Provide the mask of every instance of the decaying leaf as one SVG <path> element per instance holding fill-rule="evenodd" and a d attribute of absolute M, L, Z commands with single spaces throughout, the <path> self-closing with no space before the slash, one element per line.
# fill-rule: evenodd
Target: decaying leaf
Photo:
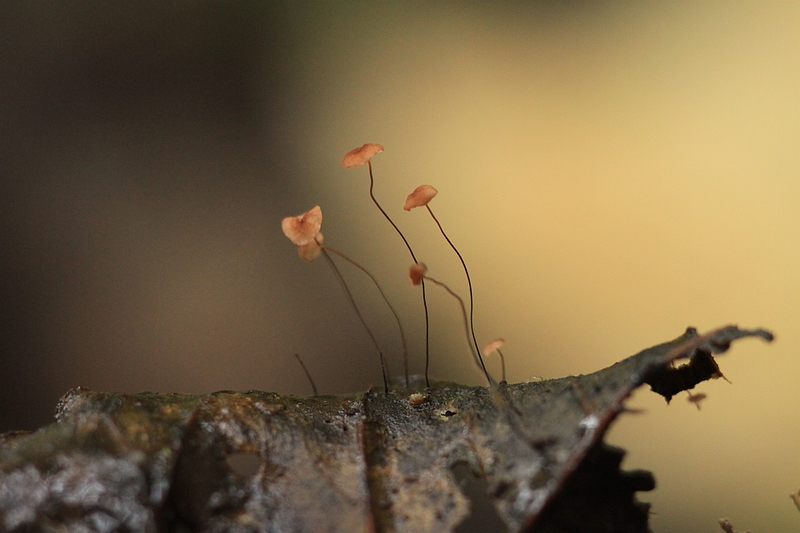
<path fill-rule="evenodd" d="M 74 388 L 59 402 L 55 423 L 31 434 L 6 434 L 0 441 L 0 528 L 4 531 L 135 531 L 414 532 L 485 531 L 488 523 L 493 531 L 647 532 L 648 506 L 636 500 L 635 493 L 655 486 L 650 472 L 620 472 L 623 451 L 601 442 L 610 423 L 624 410 L 623 402 L 635 388 L 645 383 L 667 398 L 719 373 L 712 354 L 724 352 L 733 340 L 754 335 L 771 341 L 771 333 L 728 326 L 701 336 L 692 328 L 677 339 L 646 350 L 593 374 L 537 382 L 475 387 L 439 382 L 426 391 L 422 379 L 384 394 L 381 389 L 350 396 L 293 397 L 257 391 L 216 393 L 202 396 L 170 394 L 114 394 Z M 670 362 L 687 357 L 690 363 L 675 369 Z"/>

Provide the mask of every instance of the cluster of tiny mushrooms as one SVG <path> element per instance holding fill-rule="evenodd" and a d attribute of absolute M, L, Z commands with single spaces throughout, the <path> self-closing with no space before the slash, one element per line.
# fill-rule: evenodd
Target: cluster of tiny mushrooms
<path fill-rule="evenodd" d="M 459 301 L 461 307 L 467 339 L 475 363 L 484 375 L 489 385 L 495 384 L 484 363 L 481 353 L 486 356 L 496 352 L 502 361 L 501 381 L 505 381 L 505 363 L 501 348 L 505 340 L 498 338 L 488 343 L 480 350 L 475 336 L 473 322 L 474 310 L 472 282 L 464 259 L 447 235 L 428 204 L 436 195 L 438 191 L 430 185 L 420 185 L 407 197 L 402 209 L 409 211 L 418 207 L 425 207 L 447 242 L 457 255 L 463 267 L 469 289 L 469 311 L 468 314 L 463 299 L 444 283 L 428 275 L 426 265 L 419 261 L 407 239 L 382 207 L 373 194 L 374 182 L 371 158 L 384 150 L 380 144 L 367 143 L 348 152 L 341 161 L 345 168 L 368 165 L 370 184 L 369 193 L 372 201 L 401 237 L 409 252 L 413 262 L 407 273 L 412 285 L 421 287 L 425 321 L 425 385 L 430 388 L 429 375 L 429 317 L 425 281 L 429 282 L 442 288 Z M 335 274 L 358 318 L 366 330 L 379 356 L 382 372 L 385 394 L 390 389 L 386 361 L 377 340 L 367 324 L 344 278 L 332 258 L 332 254 L 350 263 L 365 273 L 374 284 L 394 316 L 398 326 L 403 347 L 405 383 L 409 385 L 408 354 L 406 336 L 398 315 L 375 277 L 360 264 L 340 251 L 325 244 L 321 231 L 322 213 L 320 206 L 316 206 L 305 213 L 282 219 L 282 231 L 297 246 L 300 257 L 309 263 L 323 256 Z"/>
<path fill-rule="evenodd" d="M 469 311 L 465 308 L 464 300 L 446 284 L 428 275 L 426 265 L 418 260 L 410 244 L 400 229 L 381 206 L 373 194 L 374 181 L 371 158 L 384 150 L 383 146 L 375 143 L 367 143 L 346 153 L 341 164 L 346 168 L 368 165 L 370 179 L 369 194 L 372 201 L 402 239 L 414 263 L 408 268 L 408 276 L 413 286 L 420 286 L 425 317 L 425 377 L 426 387 L 430 388 L 429 375 L 429 315 L 425 281 L 442 288 L 457 300 L 460 305 L 468 344 L 475 363 L 491 387 L 495 382 L 487 369 L 481 354 L 487 357 L 494 353 L 498 354 L 501 364 L 501 383 L 505 381 L 505 359 L 500 349 L 505 341 L 501 338 L 494 339 L 479 349 L 473 325 L 474 309 L 472 280 L 463 257 L 447 235 L 428 203 L 437 195 L 438 191 L 430 185 L 421 185 L 408 195 L 403 206 L 405 212 L 420 207 L 425 207 L 443 236 L 460 260 L 466 277 L 469 293 Z M 376 287 L 395 318 L 401 337 L 403 349 L 405 384 L 409 385 L 408 354 L 406 336 L 399 317 L 376 278 L 360 264 L 340 251 L 325 244 L 321 231 L 322 213 L 320 206 L 316 206 L 308 211 L 297 216 L 283 218 L 282 225 L 283 233 L 297 246 L 300 257 L 309 263 L 323 256 L 336 276 L 358 318 L 367 332 L 378 354 L 381 366 L 385 393 L 390 389 L 386 361 L 377 340 L 367 324 L 344 278 L 332 258 L 331 253 L 350 263 L 365 273 Z M 707 397 L 704 393 L 693 394 L 689 390 L 687 399 L 699 409 L 701 401 Z M 316 387 L 307 370 L 297 354 L 295 354 L 310 382 L 316 395 Z"/>

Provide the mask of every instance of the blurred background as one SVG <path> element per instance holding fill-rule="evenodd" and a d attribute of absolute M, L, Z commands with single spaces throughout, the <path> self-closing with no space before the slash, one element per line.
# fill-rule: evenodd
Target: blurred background
<path fill-rule="evenodd" d="M 0 430 L 33 429 L 51 422 L 57 398 L 74 386 L 110 391 L 210 392 L 223 389 L 262 389 L 287 394 L 309 394 L 311 389 L 292 354 L 300 353 L 323 394 L 356 392 L 381 382 L 378 358 L 325 262 L 304 263 L 280 230 L 281 218 L 322 205 L 326 243 L 357 259 L 379 279 L 404 320 L 414 373 L 424 369 L 424 328 L 420 294 L 404 277 L 411 260 L 402 242 L 369 201 L 367 167 L 344 169 L 339 162 L 347 151 L 366 142 L 382 143 L 386 150 L 374 158 L 375 194 L 429 267 L 429 273 L 467 296 L 461 266 L 424 210 L 402 211 L 404 197 L 423 182 L 440 190 L 431 206 L 469 265 L 475 289 L 475 325 L 480 344 L 504 336 L 509 382 L 587 373 L 681 334 L 689 324 L 703 331 L 730 323 L 773 328 L 777 342 L 742 341 L 718 360 L 727 378 L 694 389 L 708 395 L 699 412 L 682 394 L 669 405 L 644 388 L 629 403 L 647 414 L 619 419 L 608 440 L 629 450 L 624 467 L 654 470 L 659 488 L 640 498 L 652 502 L 654 532 L 717 532 L 720 516 L 756 532 L 797 531 L 800 515 L 787 495 L 799 488 L 800 365 L 800 4 L 788 2 L 538 3 L 118 2 L 3 2 L 0 22 Z M 474 384 L 483 382 L 468 354 L 457 302 L 431 287 L 431 376 Z M 392 317 L 364 274 L 343 263 L 340 267 L 397 375 L 403 371 L 399 339 Z"/>

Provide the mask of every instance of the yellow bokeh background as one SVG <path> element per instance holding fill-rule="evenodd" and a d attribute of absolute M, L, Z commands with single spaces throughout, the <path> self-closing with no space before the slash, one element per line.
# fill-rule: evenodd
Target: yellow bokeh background
<path fill-rule="evenodd" d="M 387 151 L 375 157 L 376 194 L 421 251 L 433 276 L 448 280 L 466 294 L 458 262 L 423 211 L 402 213 L 402 199 L 417 185 L 428 182 L 440 191 L 431 205 L 469 265 L 475 285 L 477 331 L 481 342 L 503 336 L 511 381 L 591 372 L 655 343 L 675 337 L 691 324 L 703 331 L 729 323 L 773 328 L 778 339 L 771 347 L 754 341 L 741 342 L 719 361 L 732 386 L 720 380 L 696 388 L 709 395 L 699 412 L 680 395 L 668 406 L 653 393 L 640 391 L 630 403 L 647 414 L 622 417 L 609 439 L 629 451 L 625 467 L 654 470 L 659 488 L 642 499 L 653 502 L 653 531 L 714 531 L 717 518 L 728 516 L 736 526 L 757 531 L 794 531 L 800 518 L 787 494 L 800 486 L 798 361 L 800 306 L 800 8 L 790 4 L 670 3 L 658 6 L 627 3 L 613 6 L 532 7 L 446 6 L 342 14 L 330 10 L 301 46 L 307 111 L 305 144 L 314 166 L 337 160 L 343 150 L 364 142 L 383 142 Z M 325 201 L 327 238 L 364 257 L 377 272 L 401 274 L 409 261 L 403 247 L 366 197 L 366 169 L 342 170 L 332 166 L 309 190 L 308 206 Z M 480 381 L 464 352 L 453 354 L 445 345 L 464 347 L 456 303 L 433 293 L 434 374 L 441 378 Z"/>

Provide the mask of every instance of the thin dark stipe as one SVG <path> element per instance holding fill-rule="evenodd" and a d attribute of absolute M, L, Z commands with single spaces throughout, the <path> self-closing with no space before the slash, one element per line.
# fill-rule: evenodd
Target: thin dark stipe
<path fill-rule="evenodd" d="M 506 382 L 506 378 L 505 361 L 504 356 L 501 350 L 500 349 L 496 349 L 501 361 L 501 380 L 502 382 Z"/>
<path fill-rule="evenodd" d="M 313 392 L 313 396 L 318 396 L 318 391 L 314 381 L 308 370 L 306 366 L 300 357 L 298 353 L 295 353 L 294 356 L 297 360 L 301 366 L 306 376 L 312 387 Z"/>
<path fill-rule="evenodd" d="M 368 163 L 370 182 L 369 194 L 373 202 L 383 215 L 390 223 L 401 237 L 409 251 L 414 263 L 419 263 L 408 241 L 401 231 L 381 206 L 373 194 L 374 182 L 371 160 L 366 163 Z M 425 316 L 425 373 L 426 387 L 430 389 L 429 378 L 429 313 L 427 303 L 425 282 L 421 283 Z"/>
<path fill-rule="evenodd" d="M 460 296 L 450 289 L 450 287 L 444 283 L 426 275 L 422 277 L 443 288 L 451 295 L 458 300 L 462 311 L 462 315 L 464 322 L 467 343 L 473 353 L 473 357 L 476 364 L 482 369 L 490 386 L 494 383 L 493 382 L 485 366 L 479 352 L 474 347 L 470 342 L 470 333 L 466 310 L 463 300 Z"/>
<path fill-rule="evenodd" d="M 470 275 L 463 257 L 446 234 L 437 218 L 432 211 L 428 204 L 424 205 L 440 230 L 447 242 L 457 255 L 462 265 L 468 282 L 469 294 L 469 328 L 474 348 L 480 362 L 480 366 L 491 385 L 491 379 L 485 366 L 483 359 L 480 354 L 480 349 L 477 342 L 474 330 L 474 306 L 473 289 Z"/>
<path fill-rule="evenodd" d="M 403 326 L 398 315 L 376 278 L 360 264 L 343 253 L 336 249 L 320 244 L 323 249 L 335 254 L 342 258 L 361 270 L 371 279 L 394 316 L 400 332 L 403 349 L 405 382 L 407 388 L 409 385 L 408 358 L 407 342 Z"/>
<path fill-rule="evenodd" d="M 382 370 L 385 394 L 388 394 L 388 372 L 386 363 L 382 352 L 379 347 L 377 340 L 364 319 L 341 273 L 330 256 L 325 248 L 322 248 L 322 253 L 331 267 L 350 302 L 357 316 L 366 330 L 375 348 L 379 355 Z"/>

